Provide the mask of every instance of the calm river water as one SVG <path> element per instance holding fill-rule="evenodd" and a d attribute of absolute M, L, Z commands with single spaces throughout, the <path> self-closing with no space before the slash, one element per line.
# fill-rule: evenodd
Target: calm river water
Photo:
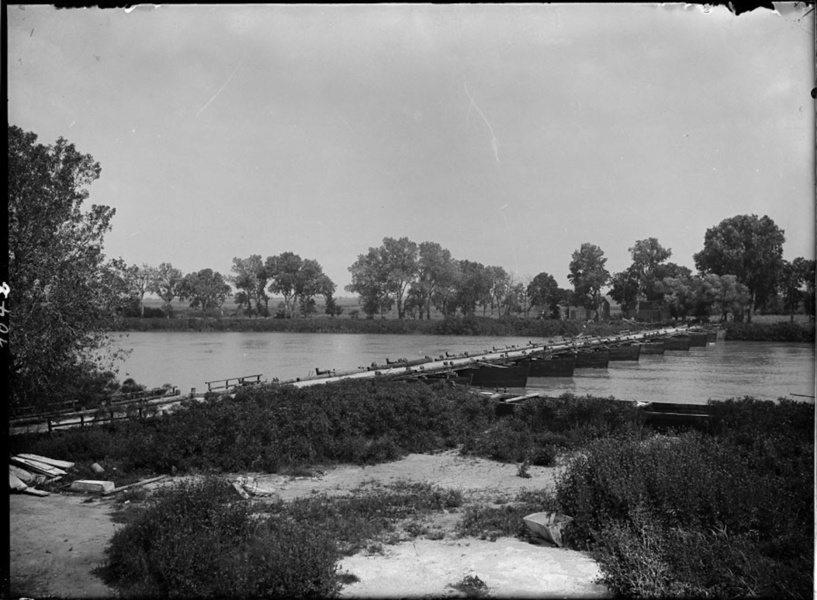
<path fill-rule="evenodd" d="M 169 382 L 185 393 L 194 387 L 199 392 L 206 390 L 205 381 L 261 374 L 263 379 L 306 377 L 318 369 L 352 370 L 376 361 L 383 365 L 386 359 L 435 357 L 446 352 L 458 353 L 511 345 L 526 345 L 531 338 L 505 337 L 473 337 L 402 335 L 273 333 L 267 332 L 132 332 L 115 336 L 120 347 L 132 349 L 132 353 L 120 368 L 119 378 L 132 377 L 138 382 L 154 388 Z M 704 403 L 709 399 L 723 399 L 747 395 L 769 400 L 785 397 L 808 400 L 791 394 L 815 396 L 815 348 L 811 344 L 764 342 L 731 342 L 719 340 L 716 344 L 681 352 L 644 356 L 637 362 L 611 362 L 608 369 L 584 369 L 576 371 L 574 377 L 546 379 L 544 385 L 530 386 L 528 392 L 544 390 L 553 395 L 569 392 L 579 395 L 611 396 L 624 400 Z"/>

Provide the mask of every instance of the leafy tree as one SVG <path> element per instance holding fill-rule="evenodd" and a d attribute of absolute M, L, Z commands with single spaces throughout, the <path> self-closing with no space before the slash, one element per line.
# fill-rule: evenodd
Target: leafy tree
<path fill-rule="evenodd" d="M 480 263 L 466 260 L 459 260 L 460 277 L 453 300 L 454 306 L 462 311 L 463 315 L 473 315 L 478 304 L 484 305 L 490 297 L 491 287 L 491 278 L 485 266 Z"/>
<path fill-rule="evenodd" d="M 397 239 L 386 237 L 380 249 L 388 288 L 396 302 L 399 320 L 404 318 L 403 299 L 410 285 L 414 282 L 418 272 L 418 249 L 417 244 L 406 237 Z"/>
<path fill-rule="evenodd" d="M 749 299 L 748 290 L 746 286 L 738 282 L 736 276 L 732 275 L 719 276 L 712 274 L 690 278 L 694 296 L 693 302 L 694 308 L 693 312 L 696 317 L 707 318 L 714 312 L 720 314 L 721 320 L 725 321 L 730 313 L 739 318 L 747 306 Z"/>
<path fill-rule="evenodd" d="M 10 290 L 8 303 L 0 302 L 3 312 L 9 315 L 9 380 L 12 405 L 46 405 L 61 398 L 65 381 L 75 380 L 79 373 L 91 377 L 112 367 L 118 355 L 113 351 L 107 331 L 117 316 L 119 301 L 115 290 L 108 286 L 113 280 L 102 253 L 104 235 L 110 229 L 115 210 L 107 206 L 93 205 L 86 211 L 82 207 L 89 194 L 86 188 L 100 177 L 101 168 L 91 155 L 79 153 L 73 144 L 60 137 L 54 145 L 38 144 L 36 134 L 8 125 L 8 266 Z"/>
<path fill-rule="evenodd" d="M 655 237 L 634 242 L 634 246 L 628 249 L 631 254 L 632 262 L 630 269 L 636 280 L 637 290 L 635 301 L 635 309 L 637 313 L 640 308 L 640 302 L 648 296 L 654 287 L 656 272 L 661 264 L 671 257 L 672 253 L 670 249 L 663 248 Z"/>
<path fill-rule="evenodd" d="M 595 320 L 599 319 L 598 309 L 602 298 L 601 289 L 610 281 L 610 273 L 605 269 L 606 259 L 603 252 L 598 246 L 588 243 L 583 243 L 580 249 L 573 252 L 568 278 L 574 287 L 575 297 L 579 304 L 595 312 Z"/>
<path fill-rule="evenodd" d="M 304 259 L 302 263 L 296 279 L 295 291 L 302 314 L 306 316 L 315 312 L 315 305 L 314 296 L 319 295 L 330 298 L 336 287 L 329 277 L 325 275 L 320 264 L 316 260 L 310 259 Z"/>
<path fill-rule="evenodd" d="M 483 307 L 483 315 L 487 306 L 490 305 L 492 316 L 495 306 L 499 315 L 502 315 L 502 307 L 508 298 L 513 284 L 511 276 L 506 272 L 504 268 L 497 266 L 487 266 L 485 272 L 489 281 L 489 289 L 487 295 L 482 299 L 481 303 Z"/>
<path fill-rule="evenodd" d="M 198 308 L 204 311 L 217 309 L 223 314 L 222 305 L 231 294 L 231 288 L 222 275 L 207 268 L 194 273 L 187 274 L 182 281 L 179 292 L 180 298 L 190 301 L 189 306 L 194 309 Z"/>
<path fill-rule="evenodd" d="M 252 314 L 251 305 L 254 301 L 255 306 L 254 313 L 263 316 L 269 316 L 268 303 L 270 298 L 265 292 L 270 275 L 266 264 L 258 253 L 244 259 L 233 257 L 232 274 L 230 280 L 236 288 L 244 293 L 242 300 L 246 297 L 247 310 Z"/>
<path fill-rule="evenodd" d="M 794 315 L 801 301 L 808 305 L 809 284 L 813 295 L 814 283 L 814 261 L 807 260 L 802 257 L 797 257 L 791 262 L 784 260 L 780 277 L 780 284 L 784 308 L 790 312 L 790 322 L 794 322 Z"/>
<path fill-rule="evenodd" d="M 686 318 L 694 310 L 696 293 L 692 276 L 680 274 L 676 277 L 666 277 L 657 285 L 664 297 L 664 304 L 669 310 L 672 317 L 680 319 Z"/>
<path fill-rule="evenodd" d="M 172 301 L 178 296 L 183 278 L 182 272 L 178 269 L 173 267 L 171 263 L 163 262 L 157 267 L 153 283 L 149 291 L 155 294 L 164 301 L 164 309 L 169 319 L 172 313 Z"/>
<path fill-rule="evenodd" d="M 352 276 L 352 283 L 344 287 L 348 292 L 358 293 L 364 312 L 368 318 L 373 318 L 375 314 L 380 313 L 382 319 L 394 304 L 393 287 L 390 283 L 388 269 L 383 255 L 379 248 L 370 247 L 366 255 L 358 255 L 358 259 L 348 268 Z"/>
<path fill-rule="evenodd" d="M 140 317 L 144 317 L 144 296 L 153 286 L 156 276 L 156 268 L 146 264 L 141 265 L 143 266 L 133 265 L 130 268 L 132 282 L 138 301 Z"/>
<path fill-rule="evenodd" d="M 760 306 L 774 293 L 783 263 L 782 253 L 785 240 L 784 232 L 767 216 L 759 218 L 755 215 L 739 215 L 722 221 L 718 226 L 706 230 L 703 250 L 694 255 L 695 265 L 702 274 L 713 273 L 719 275 L 735 275 L 740 282 L 747 286 L 750 294 L 750 302 L 747 315 L 750 322 L 753 310 Z"/>
<path fill-rule="evenodd" d="M 514 313 L 518 314 L 521 313 L 526 315 L 528 309 L 527 288 L 522 282 L 515 282 L 511 278 L 511 282 L 503 300 L 504 306 L 504 315 L 508 316 Z"/>
<path fill-rule="evenodd" d="M 418 262 L 417 277 L 412 285 L 411 292 L 412 301 L 419 309 L 421 319 L 425 312 L 426 319 L 430 319 L 430 311 L 435 299 L 442 299 L 441 305 L 445 305 L 446 293 L 457 279 L 457 264 L 447 249 L 442 248 L 440 244 L 433 242 L 421 242 L 418 248 Z"/>
<path fill-rule="evenodd" d="M 106 262 L 106 273 L 104 279 L 104 284 L 117 299 L 117 305 L 119 314 L 126 317 L 140 317 L 140 294 L 137 282 L 137 265 L 128 265 L 121 257 Z"/>
<path fill-rule="evenodd" d="M 637 271 L 630 266 L 624 271 L 614 274 L 611 279 L 611 288 L 610 295 L 615 301 L 619 303 L 623 311 L 627 313 L 632 310 L 638 311 L 639 305 L 639 279 Z"/>
<path fill-rule="evenodd" d="M 803 264 L 804 279 L 805 283 L 804 302 L 804 312 L 809 315 L 812 322 L 815 318 L 815 260 L 805 260 Z"/>
<path fill-rule="evenodd" d="M 541 272 L 534 277 L 528 286 L 527 291 L 528 298 L 531 306 L 539 311 L 539 318 L 546 318 L 552 315 L 554 301 L 557 301 L 557 296 L 558 284 L 553 276 L 545 272 Z"/>
<path fill-rule="evenodd" d="M 295 298 L 297 294 L 297 290 L 299 274 L 303 261 L 300 256 L 291 252 L 285 252 L 276 256 L 268 257 L 265 262 L 266 271 L 271 282 L 268 287 L 269 291 L 274 294 L 279 294 L 284 297 L 285 317 L 292 318 Z"/>

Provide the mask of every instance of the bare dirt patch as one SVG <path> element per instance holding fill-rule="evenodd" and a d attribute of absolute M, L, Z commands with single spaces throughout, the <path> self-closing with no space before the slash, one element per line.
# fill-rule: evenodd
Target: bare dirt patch
<path fill-rule="evenodd" d="M 453 533 L 462 508 L 435 515 L 424 524 L 431 535 L 380 547 L 374 552 L 366 552 L 341 560 L 340 569 L 358 579 L 340 592 L 343 597 L 381 597 L 462 596 L 466 594 L 455 587 L 464 581 L 478 581 L 485 585 L 479 592 L 490 597 L 553 596 L 595 597 L 608 595 L 604 587 L 595 583 L 600 569 L 586 554 L 507 537 L 492 541 L 458 537 Z M 104 549 L 118 526 L 113 522 L 114 500 L 64 493 L 41 498 L 15 494 L 10 497 L 11 592 L 15 597 L 110 598 L 117 594 L 92 572 L 104 562 Z M 521 491 L 553 488 L 556 469 L 531 466 L 528 471 L 530 478 L 519 478 L 517 466 L 461 456 L 456 450 L 432 455 L 411 455 L 399 461 L 367 467 L 340 466 L 308 478 L 261 474 L 247 474 L 284 501 L 317 493 L 345 495 L 365 484 L 387 484 L 402 480 L 425 482 L 462 491 L 466 503 L 499 503 L 509 501 Z"/>

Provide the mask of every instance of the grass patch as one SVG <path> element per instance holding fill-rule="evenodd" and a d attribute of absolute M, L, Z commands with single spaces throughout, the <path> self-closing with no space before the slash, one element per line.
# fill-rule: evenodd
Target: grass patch
<path fill-rule="evenodd" d="M 557 510 L 559 505 L 554 493 L 548 490 L 522 491 L 510 503 L 497 506 L 481 505 L 467 506 L 461 519 L 458 523 L 456 529 L 458 535 L 478 538 L 484 540 L 494 541 L 500 537 L 517 537 L 526 539 L 529 535 L 522 519 L 529 514 Z"/>

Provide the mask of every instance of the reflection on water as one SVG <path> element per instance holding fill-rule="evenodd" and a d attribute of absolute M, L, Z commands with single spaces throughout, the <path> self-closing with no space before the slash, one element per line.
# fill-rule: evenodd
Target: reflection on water
<path fill-rule="evenodd" d="M 118 338 L 120 346 L 134 350 L 120 370 L 120 378 L 130 377 L 151 387 L 171 383 L 187 393 L 193 387 L 199 391 L 207 389 L 203 382 L 261 373 L 265 379 L 307 377 L 318 369 L 351 370 L 387 359 L 413 359 L 444 354 L 479 351 L 509 345 L 525 345 L 530 338 L 518 338 L 344 334 L 312 334 L 245 332 L 133 332 Z M 611 362 L 608 369 L 579 369 L 572 378 L 537 379 L 529 381 L 528 391 L 543 391 L 553 395 L 569 392 L 579 395 L 610 396 L 627 400 L 704 403 L 709 399 L 722 399 L 747 395 L 769 400 L 796 394 L 814 396 L 815 350 L 811 344 L 760 342 L 719 342 L 714 345 L 658 355 L 645 355 L 638 361 Z"/>

